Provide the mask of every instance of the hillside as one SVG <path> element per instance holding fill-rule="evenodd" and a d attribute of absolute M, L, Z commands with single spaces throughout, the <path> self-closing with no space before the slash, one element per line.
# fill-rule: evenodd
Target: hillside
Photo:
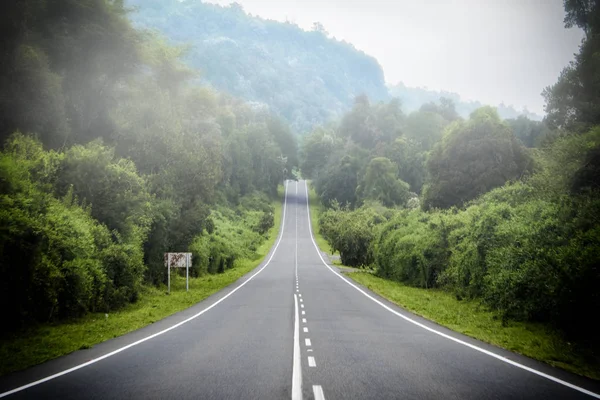
<path fill-rule="evenodd" d="M 194 67 L 202 70 L 202 78 L 215 87 L 251 101 L 268 104 L 272 110 L 289 121 L 294 129 L 300 132 L 308 130 L 315 124 L 339 117 L 350 108 L 355 96 L 364 92 L 373 100 L 385 100 L 388 95 L 382 68 L 375 59 L 354 48 L 351 44 L 334 40 L 319 31 L 307 32 L 295 25 L 267 20 L 247 15 L 239 5 L 223 7 L 198 1 L 158 0 L 128 0 L 127 5 L 138 9 L 129 16 L 136 26 L 156 29 L 176 43 L 186 43 L 192 45 L 186 58 Z"/>

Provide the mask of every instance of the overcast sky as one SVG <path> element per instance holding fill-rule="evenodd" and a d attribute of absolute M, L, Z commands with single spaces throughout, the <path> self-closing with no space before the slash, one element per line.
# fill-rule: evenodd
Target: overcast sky
<path fill-rule="evenodd" d="M 562 0 L 321 0 L 237 0 L 248 13 L 270 19 L 293 22 L 308 30 L 316 20 L 321 22 L 333 37 L 351 42 L 358 48 L 375 57 L 383 67 L 387 83 L 403 81 L 406 85 L 458 92 L 464 100 L 476 100 L 495 105 L 502 102 L 520 109 L 525 105 L 531 111 L 542 114 L 544 102 L 540 94 L 544 87 L 555 83 L 562 68 L 566 66 L 578 49 L 583 33 L 577 29 L 564 29 Z M 226 5 L 232 0 L 212 0 L 211 2 Z"/>

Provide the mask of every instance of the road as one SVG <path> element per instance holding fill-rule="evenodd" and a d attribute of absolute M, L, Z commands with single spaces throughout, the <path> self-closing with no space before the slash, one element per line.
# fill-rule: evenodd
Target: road
<path fill-rule="evenodd" d="M 395 399 L 588 399 L 600 392 L 598 383 L 573 375 L 458 334 L 408 313 L 339 275 L 336 269 L 325 265 L 311 235 L 305 181 L 288 183 L 280 237 L 262 265 L 235 284 L 188 309 L 135 332 L 0 379 L 0 396 L 17 399 L 113 399 L 130 398 L 153 399 Z"/>

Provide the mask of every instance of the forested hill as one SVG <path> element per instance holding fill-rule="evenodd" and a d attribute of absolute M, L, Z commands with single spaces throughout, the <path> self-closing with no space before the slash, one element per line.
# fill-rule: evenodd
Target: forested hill
<path fill-rule="evenodd" d="M 355 96 L 364 92 L 373 101 L 386 99 L 388 94 L 382 69 L 375 59 L 354 48 L 351 44 L 329 38 L 323 30 L 307 32 L 293 24 L 272 21 L 250 16 L 238 5 L 223 7 L 198 1 L 160 0 L 128 0 L 127 5 L 138 10 L 128 15 L 135 25 L 158 30 L 175 42 L 191 44 L 187 58 L 192 65 L 202 71 L 202 78 L 217 88 L 251 101 L 267 104 L 273 111 L 286 119 L 299 132 L 308 131 L 313 125 L 337 118 L 350 109 Z"/>
<path fill-rule="evenodd" d="M 454 102 L 456 111 L 461 117 L 468 118 L 472 112 L 485 105 L 478 101 L 464 101 L 459 94 L 453 92 L 428 90 L 427 88 L 408 87 L 401 82 L 397 84 L 389 86 L 389 92 L 391 96 L 399 98 L 402 104 L 403 111 L 409 113 L 417 110 L 424 104 L 434 102 L 438 102 L 441 97 L 449 99 Z M 522 115 L 532 120 L 541 121 L 543 117 L 527 110 L 517 110 L 511 105 L 507 106 L 503 104 L 496 106 L 499 116 L 503 119 L 515 119 Z"/>

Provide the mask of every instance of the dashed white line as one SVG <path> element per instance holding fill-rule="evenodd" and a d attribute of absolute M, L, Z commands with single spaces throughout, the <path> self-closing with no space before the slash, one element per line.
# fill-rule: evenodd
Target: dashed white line
<path fill-rule="evenodd" d="M 299 295 L 300 299 L 302 296 L 300 293 Z"/>
<path fill-rule="evenodd" d="M 153 334 L 101 356 L 76 366 L 41 379 L 5 392 L 0 393 L 0 398 L 13 394 L 56 378 L 70 373 L 90 365 L 117 354 L 125 350 L 147 341 L 170 331 L 195 319 L 219 304 L 244 286 L 267 267 L 273 258 L 278 248 L 284 233 L 287 204 L 287 199 L 288 185 L 286 184 L 281 226 L 278 240 L 269 258 L 263 267 L 238 286 L 217 301 L 201 311 L 182 321 L 154 334 Z"/>
<path fill-rule="evenodd" d="M 311 340 L 309 338 L 305 338 L 305 346 L 310 347 L 311 345 Z"/>
<path fill-rule="evenodd" d="M 600 394 L 591 391 L 537 370 L 518 363 L 507 358 L 469 343 L 436 330 L 416 321 L 405 315 L 396 311 L 367 293 L 349 281 L 331 268 L 323 258 L 313 236 L 310 218 L 310 211 L 308 199 L 308 187 L 306 181 L 305 183 L 307 214 L 309 230 L 312 242 L 323 264 L 335 275 L 369 299 L 399 317 L 426 330 L 445 338 L 497 359 L 501 361 L 532 373 L 557 383 L 588 395 L 595 398 L 600 399 Z"/>
<path fill-rule="evenodd" d="M 302 311 L 302 315 L 305 315 L 305 311 Z"/>
<path fill-rule="evenodd" d="M 313 349 L 307 349 L 308 352 L 313 352 Z"/>
<path fill-rule="evenodd" d="M 303 330 L 304 333 L 308 333 L 308 328 L 306 327 L 304 327 Z"/>
<path fill-rule="evenodd" d="M 319 385 L 313 385 L 312 387 L 315 400 L 325 400 L 325 399 L 322 387 Z"/>
<path fill-rule="evenodd" d="M 298 313 L 298 307 L 297 298 L 295 294 L 294 297 L 295 313 L 294 332 L 293 362 L 292 385 L 292 400 L 302 400 L 302 376 L 301 359 L 299 339 L 299 326 L 298 322 L 299 318 Z"/>
<path fill-rule="evenodd" d="M 303 318 L 302 321 L 303 323 L 307 323 L 307 322 L 306 318 Z"/>
<path fill-rule="evenodd" d="M 311 356 L 310 357 L 309 355 L 308 360 L 309 367 L 316 367 L 316 365 L 315 358 Z"/>
<path fill-rule="evenodd" d="M 301 298 L 300 300 L 301 304 L 303 301 Z"/>

